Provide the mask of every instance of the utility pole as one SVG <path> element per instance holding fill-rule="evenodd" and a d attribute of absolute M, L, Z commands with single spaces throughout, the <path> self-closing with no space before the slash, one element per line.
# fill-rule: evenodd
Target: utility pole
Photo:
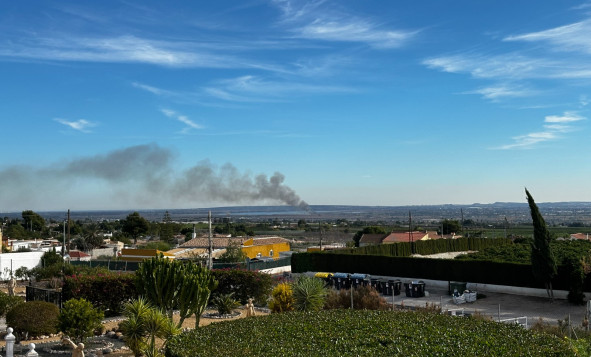
<path fill-rule="evenodd" d="M 67 228 L 68 233 L 67 234 L 67 241 L 70 242 L 71 236 L 70 231 L 71 233 L 70 225 L 71 227 L 70 216 L 70 209 L 68 209 L 67 216 L 68 225 Z"/>
<path fill-rule="evenodd" d="M 212 241 L 212 220 L 211 211 L 209 211 L 208 214 L 208 223 L 209 227 L 208 242 L 209 249 L 208 260 L 208 268 L 211 270 L 213 267 L 213 259 L 212 254 L 213 250 Z"/>
<path fill-rule="evenodd" d="M 320 242 L 319 246 L 320 250 L 321 252 L 322 250 L 322 240 L 323 238 L 321 224 L 320 219 L 318 223 L 319 224 L 319 228 Z"/>

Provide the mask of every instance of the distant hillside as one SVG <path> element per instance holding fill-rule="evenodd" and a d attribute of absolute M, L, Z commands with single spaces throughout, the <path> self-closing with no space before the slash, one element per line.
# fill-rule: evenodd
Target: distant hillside
<path fill-rule="evenodd" d="M 397 206 L 358 206 L 336 205 L 311 205 L 308 210 L 287 206 L 243 206 L 185 209 L 168 209 L 173 220 L 190 222 L 195 221 L 205 221 L 210 209 L 214 218 L 227 218 L 235 222 L 240 221 L 263 221 L 284 220 L 295 221 L 302 219 L 312 222 L 317 221 L 329 221 L 339 219 L 345 219 L 350 221 L 385 222 L 408 222 L 409 211 L 414 222 L 437 222 L 443 219 L 469 219 L 479 222 L 499 222 L 504 221 L 505 217 L 512 223 L 526 223 L 530 221 L 529 210 L 527 203 L 503 202 L 498 202 L 490 204 L 483 204 L 457 205 L 453 204 L 437 205 Z M 538 205 L 548 224 L 557 224 L 573 222 L 580 222 L 591 225 L 591 202 L 555 202 L 553 203 L 539 203 Z M 111 210 L 109 211 L 71 211 L 71 217 L 75 220 L 112 220 L 124 218 L 132 210 Z M 157 221 L 161 220 L 166 209 L 139 209 L 140 214 L 148 219 Z M 64 220 L 67 212 L 37 212 L 45 218 L 60 221 Z M 20 211 L 11 213 L 0 213 L 1 217 L 20 218 Z"/>

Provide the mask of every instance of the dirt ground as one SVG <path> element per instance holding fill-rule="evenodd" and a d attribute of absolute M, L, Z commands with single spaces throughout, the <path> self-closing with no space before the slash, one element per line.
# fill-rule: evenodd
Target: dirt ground
<path fill-rule="evenodd" d="M 212 323 L 243 318 L 246 316 L 246 311 L 242 307 L 236 310 L 240 312 L 240 315 L 230 319 L 216 319 L 201 317 L 199 325 L 203 327 Z M 22 341 L 21 344 L 27 346 L 31 343 L 40 344 L 38 343 L 56 342 L 61 340 L 61 334 L 56 336 L 41 340 L 32 340 Z M 183 329 L 193 329 L 195 326 L 195 318 L 193 315 L 192 317 L 185 319 L 182 326 Z M 117 320 L 113 321 L 108 321 L 103 324 L 105 331 L 109 331 L 115 328 L 116 329 L 121 320 Z M 15 290 L 16 294 L 24 298 L 25 294 L 26 284 L 19 282 Z M 122 351 L 120 352 L 115 352 L 108 355 L 114 357 L 123 357 L 134 356 L 130 351 Z M 0 282 L 0 291 L 7 293 L 6 284 Z M 266 315 L 266 313 L 256 309 L 256 315 Z M 0 344 L 0 348 L 5 346 L 5 343 L 2 338 Z M 216 312 L 214 310 L 206 310 L 204 314 Z M 175 322 L 179 321 L 179 315 L 174 315 Z"/>
<path fill-rule="evenodd" d="M 246 316 L 246 312 L 244 308 L 239 308 L 240 315 L 230 319 L 216 319 L 201 317 L 199 325 L 203 327 L 212 323 L 243 318 Z M 57 336 L 41 340 L 30 340 L 21 342 L 21 344 L 26 346 L 31 343 L 36 343 L 34 344 L 60 341 L 62 335 L 57 335 Z M 182 328 L 194 329 L 195 323 L 195 316 L 186 319 L 183 322 Z M 121 320 L 109 321 L 102 324 L 108 332 L 114 328 L 116 329 Z M 134 356 L 130 351 L 122 351 L 120 352 L 113 352 L 107 356 L 120 357 Z M 257 316 L 265 315 L 268 313 L 257 310 L 256 312 Z M 175 322 L 179 321 L 179 315 L 174 315 Z M 216 312 L 213 310 L 206 310 L 204 314 Z M 4 343 L 0 343 L 0 346 L 4 346 Z"/>

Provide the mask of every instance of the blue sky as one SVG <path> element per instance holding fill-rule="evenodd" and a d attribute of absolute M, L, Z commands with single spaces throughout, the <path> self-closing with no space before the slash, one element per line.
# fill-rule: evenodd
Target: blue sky
<path fill-rule="evenodd" d="M 270 204 L 404 205 L 509 201 L 525 202 L 524 187 L 528 188 L 537 201 L 591 201 L 589 153 L 591 77 L 591 2 L 403 1 L 268 1 L 5 1 L 0 3 L 0 90 L 3 158 L 0 162 L 0 210 L 175 208 Z"/>

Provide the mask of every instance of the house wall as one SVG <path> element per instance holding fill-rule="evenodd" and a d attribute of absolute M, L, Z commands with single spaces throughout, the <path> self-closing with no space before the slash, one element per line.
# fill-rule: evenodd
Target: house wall
<path fill-rule="evenodd" d="M 290 244 L 286 242 L 282 243 L 279 243 L 263 245 L 258 245 L 246 246 L 242 247 L 242 251 L 248 256 L 248 258 L 252 259 L 256 258 L 259 253 L 261 254 L 261 257 L 270 257 L 271 249 L 273 252 L 272 258 L 279 259 L 279 252 L 290 251 Z"/>
<path fill-rule="evenodd" d="M 41 258 L 45 252 L 39 251 L 35 252 L 6 253 L 0 254 L 0 279 L 5 280 L 10 279 L 10 268 L 14 272 L 19 268 L 24 266 L 28 269 L 31 269 L 41 265 Z"/>

